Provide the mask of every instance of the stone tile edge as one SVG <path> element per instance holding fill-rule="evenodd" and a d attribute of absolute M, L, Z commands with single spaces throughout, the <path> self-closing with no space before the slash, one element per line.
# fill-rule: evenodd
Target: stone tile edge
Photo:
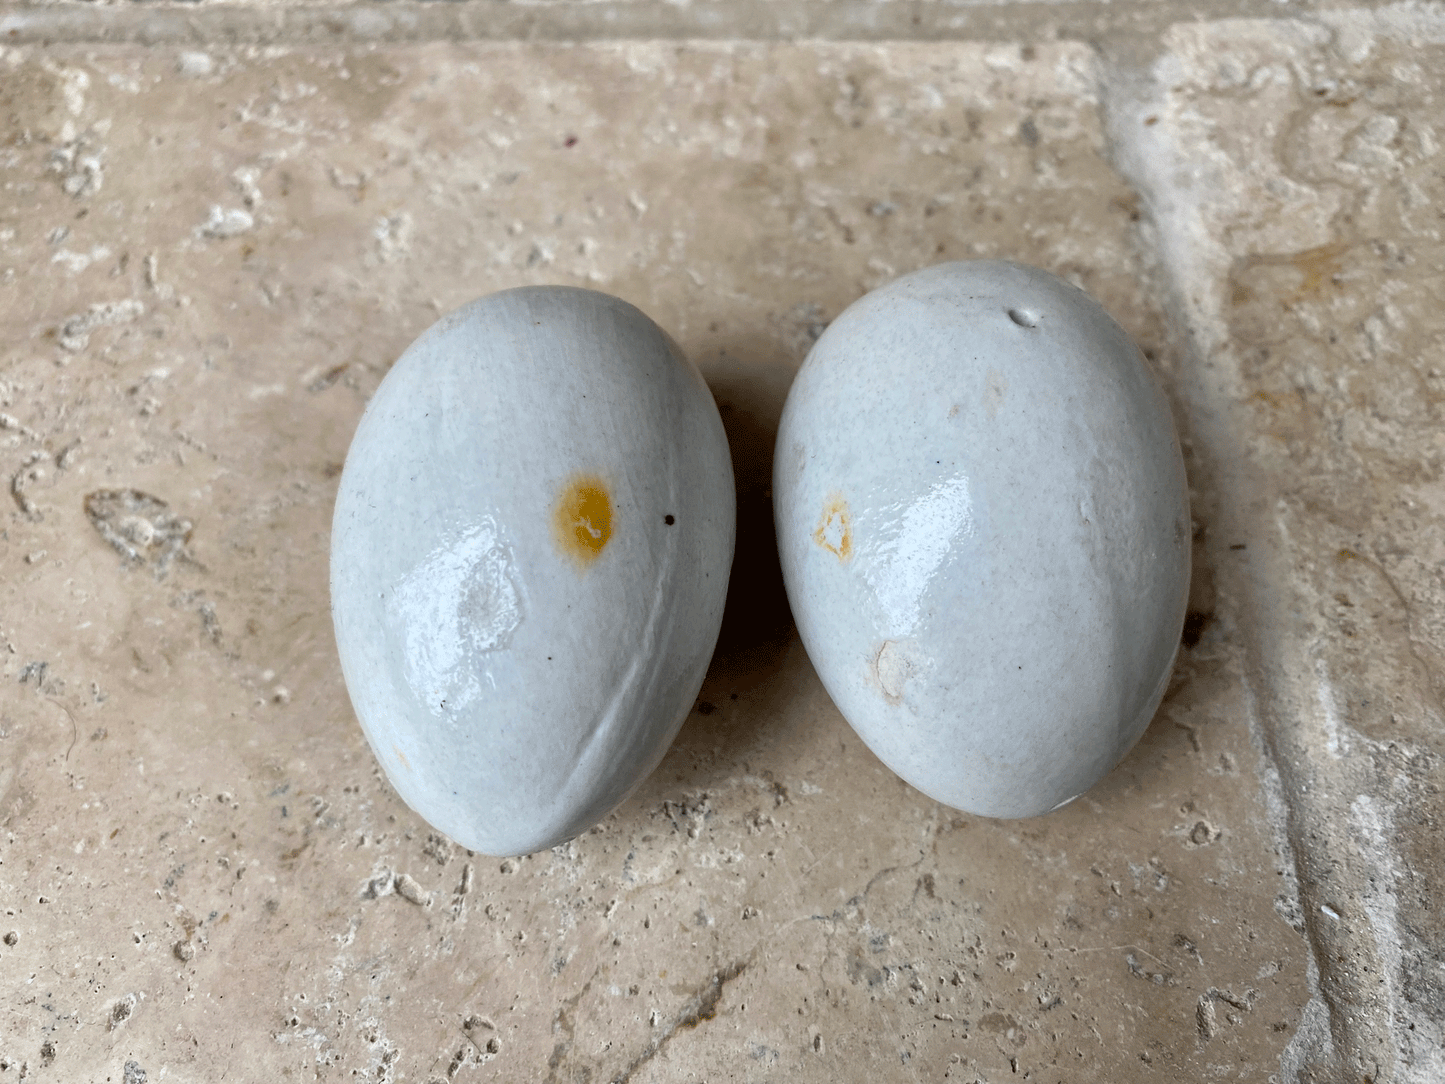
<path fill-rule="evenodd" d="M 544 41 L 566 42 L 644 39 L 794 41 L 1096 40 L 1119 35 L 1157 35 L 1179 18 L 1177 7 L 1154 0 L 722 0 L 702 0 L 684 5 L 664 0 L 439 0 L 344 3 L 128 3 L 109 7 L 63 0 L 57 3 L 10 5 L 0 11 L 0 43 L 276 44 L 393 43 L 450 40 Z M 1279 16 L 1278 0 L 1214 0 L 1207 13 L 1210 19 Z M 1362 7 L 1321 0 L 1291 4 L 1291 13 Z"/>

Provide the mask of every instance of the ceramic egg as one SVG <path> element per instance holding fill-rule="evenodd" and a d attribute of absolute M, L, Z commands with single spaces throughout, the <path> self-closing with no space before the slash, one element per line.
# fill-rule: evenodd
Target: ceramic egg
<path fill-rule="evenodd" d="M 818 339 L 790 388 L 778 433 L 774 469 L 775 520 L 785 586 L 803 644 L 838 709 L 877 756 L 907 782 L 941 803 L 984 816 L 1016 819 L 1050 812 L 1089 789 L 1116 764 L 1144 732 L 1164 694 L 1180 639 L 1189 582 L 1191 528 L 1184 466 L 1168 402 L 1131 339 L 1088 294 L 1046 272 L 1008 261 L 948 263 L 907 275 L 867 295 L 845 310 Z"/>
<path fill-rule="evenodd" d="M 588 828 L 614 808 L 659 762 L 694 702 L 719 633 L 734 545 L 734 490 L 727 442 L 715 402 L 698 371 L 659 327 L 632 305 L 592 290 L 529 286 L 490 295 L 444 317 L 409 347 L 382 381 L 359 423 L 341 475 L 334 516 L 331 555 L 332 612 L 342 671 L 361 726 L 394 788 L 420 816 L 467 848 L 493 855 L 522 854 L 553 846 Z"/>

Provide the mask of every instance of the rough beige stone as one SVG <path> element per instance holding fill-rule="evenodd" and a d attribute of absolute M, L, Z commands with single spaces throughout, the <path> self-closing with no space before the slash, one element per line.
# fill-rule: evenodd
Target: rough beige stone
<path fill-rule="evenodd" d="M 20 46 L 0 56 L 0 449 L 10 493 L 0 543 L 0 929 L 0 1062 L 37 1080 L 246 1078 L 440 1080 L 1335 1079 L 1336 1064 L 1403 1080 L 1430 1033 L 1437 812 L 1438 541 L 1427 354 L 1440 341 L 1430 275 L 1432 160 L 1439 61 L 1376 36 L 1386 17 L 1329 23 L 1231 23 L 1173 30 L 1151 85 L 1078 44 L 214 46 Z M 773 554 L 767 492 L 772 435 L 791 372 L 825 322 L 865 289 L 921 264 L 967 255 L 1005 255 L 1046 266 L 1086 286 L 1136 335 L 1177 396 L 1200 513 L 1193 620 L 1174 686 L 1142 745 L 1093 794 L 1051 818 L 1006 825 L 953 814 L 904 787 L 867 753 L 827 700 L 792 633 Z M 674 333 L 708 375 L 730 431 L 740 489 L 739 557 L 723 640 L 694 716 L 660 770 L 598 829 L 551 853 L 497 862 L 467 855 L 412 816 L 385 786 L 351 716 L 331 646 L 324 561 L 334 480 L 364 399 L 399 351 L 439 313 L 491 288 L 546 281 L 592 285 L 632 300 Z M 1302 73 L 1361 85 L 1356 101 L 1323 107 Z M 1313 722 L 1320 689 L 1332 695 L 1339 760 Z M 1393 722 L 1355 703 L 1400 695 Z M 1279 542 L 1280 522 L 1313 540 L 1308 548 Z M 1382 289 L 1342 290 L 1336 273 Z"/>
<path fill-rule="evenodd" d="M 1237 591 L 1231 608 L 1249 640 L 1264 737 L 1281 776 L 1288 831 L 1301 876 L 1302 916 L 1319 960 L 1321 1027 L 1297 1064 L 1307 1078 L 1430 1081 L 1445 1078 L 1445 944 L 1438 874 L 1445 862 L 1439 830 L 1445 648 L 1445 413 L 1445 240 L 1439 125 L 1445 114 L 1445 21 L 1424 9 L 1401 7 L 1373 16 L 1346 12 L 1311 22 L 1235 22 L 1175 28 L 1152 71 L 1153 87 L 1118 110 L 1115 131 L 1156 220 L 1197 364 L 1183 385 L 1210 480 L 1208 560 Z"/>
<path fill-rule="evenodd" d="M 138 3 L 103 5 L 76 0 L 34 0 L 0 9 L 0 39 L 12 44 L 71 42 L 133 42 L 174 45 L 187 50 L 180 63 L 188 69 L 205 68 L 204 50 L 214 45 L 458 40 L 543 41 L 637 40 L 1028 41 L 1076 40 L 1098 42 L 1139 35 L 1154 37 L 1182 18 L 1277 17 L 1280 0 L 1210 0 L 1206 11 L 1158 0 L 1015 0 L 1009 3 L 912 0 L 551 0 L 523 4 L 493 0 L 243 0 L 148 0 Z M 1297 15 L 1340 6 L 1339 0 L 1290 0 L 1290 12 Z"/>

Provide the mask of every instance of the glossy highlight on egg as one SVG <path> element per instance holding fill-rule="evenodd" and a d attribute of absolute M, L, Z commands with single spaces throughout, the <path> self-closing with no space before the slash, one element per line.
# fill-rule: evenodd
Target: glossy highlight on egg
<path fill-rule="evenodd" d="M 561 843 L 605 817 L 656 766 L 694 702 L 719 632 L 735 540 L 734 490 L 727 443 L 715 402 L 697 370 L 663 331 L 635 307 L 598 292 L 562 287 L 526 287 L 487 296 L 445 317 L 412 344 L 384 378 L 358 425 L 341 478 L 333 523 L 331 562 L 332 610 L 342 671 L 358 720 L 390 782 L 417 814 L 467 848 L 493 855 L 524 854 Z"/>
<path fill-rule="evenodd" d="M 841 713 L 883 762 L 926 795 L 961 810 L 993 817 L 1028 817 L 1053 811 L 1096 784 L 1142 735 L 1162 699 L 1177 651 L 1188 592 L 1190 522 L 1184 466 L 1168 403 L 1136 346 L 1093 298 L 1047 272 L 1000 260 L 942 264 L 898 279 L 852 304 L 818 339 L 790 390 L 777 439 L 773 490 L 779 553 L 789 601 L 808 655 Z"/>

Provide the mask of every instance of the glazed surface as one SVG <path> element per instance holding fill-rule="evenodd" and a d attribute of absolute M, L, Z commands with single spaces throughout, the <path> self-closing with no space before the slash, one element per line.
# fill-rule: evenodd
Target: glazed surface
<path fill-rule="evenodd" d="M 712 396 L 696 370 L 662 331 L 636 308 L 606 295 L 574 288 L 532 287 L 490 295 L 442 319 L 411 345 L 380 386 L 353 438 L 338 494 L 332 542 L 332 609 L 347 687 L 367 737 L 393 785 L 418 814 L 469 848 L 500 855 L 526 853 L 559 843 L 606 815 L 659 761 L 696 696 L 719 630 L 733 548 L 734 498 L 726 440 Z"/>
<path fill-rule="evenodd" d="M 1112 767 L 1144 732 L 1162 696 L 1178 645 L 1189 580 L 1190 524 L 1183 464 L 1167 403 L 1134 344 L 1092 298 L 1046 272 L 999 260 L 939 265 L 904 277 L 864 297 L 844 312 L 817 341 L 790 391 L 778 438 L 773 487 L 780 554 L 789 596 L 804 644 L 834 702 L 877 755 L 907 781 L 941 802 L 978 814 L 1016 818 L 1044 813 L 1082 793 Z"/>

